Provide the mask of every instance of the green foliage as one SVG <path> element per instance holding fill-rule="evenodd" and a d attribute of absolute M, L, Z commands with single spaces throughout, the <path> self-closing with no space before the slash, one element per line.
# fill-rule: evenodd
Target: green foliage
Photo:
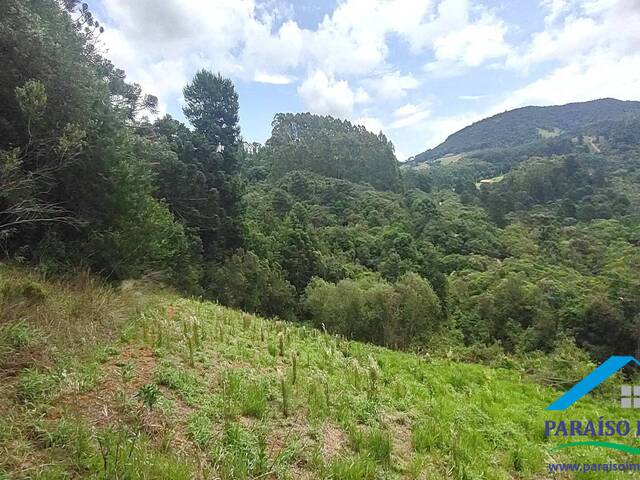
<path fill-rule="evenodd" d="M 186 86 L 183 92 L 185 100 L 184 113 L 186 117 L 195 128 L 206 137 L 209 142 L 216 147 L 223 146 L 223 155 L 227 155 L 237 146 L 239 134 L 238 117 L 239 104 L 233 83 L 228 79 L 205 70 L 200 70 L 195 75 L 192 83 Z"/>
<path fill-rule="evenodd" d="M 260 258 L 253 253 L 239 250 L 230 257 L 223 265 L 212 268 L 208 278 L 207 289 L 210 295 L 223 303 L 249 312 L 258 313 L 267 316 L 279 316 L 283 318 L 292 318 L 296 307 L 296 293 L 294 288 L 285 278 L 278 264 Z"/>
<path fill-rule="evenodd" d="M 137 155 L 136 149 L 143 151 L 146 146 L 144 141 L 130 137 L 122 140 L 113 153 L 118 158 L 111 173 L 114 183 L 114 189 L 110 204 L 111 206 L 109 228 L 103 233 L 96 234 L 95 242 L 102 253 L 103 268 L 107 268 L 119 278 L 137 277 L 146 272 L 169 270 L 166 275 L 173 280 L 179 280 L 183 288 L 193 287 L 198 278 L 197 272 L 192 264 L 193 240 L 187 234 L 182 226 L 176 221 L 167 208 L 153 197 L 152 175 L 147 161 Z"/>
<path fill-rule="evenodd" d="M 152 410 L 157 403 L 161 396 L 160 391 L 157 385 L 153 384 L 145 384 L 140 387 L 138 391 L 137 396 L 141 402 L 151 410 Z"/>
<path fill-rule="evenodd" d="M 232 423 L 225 427 L 220 443 L 215 447 L 213 454 L 217 465 L 217 471 L 222 479 L 237 480 L 254 478 L 267 475 L 269 466 L 265 439 L 260 435 L 247 431 L 237 423 Z"/>
<path fill-rule="evenodd" d="M 21 110 L 27 117 L 31 121 L 36 120 L 43 115 L 45 107 L 47 103 L 47 94 L 44 86 L 40 81 L 34 80 L 29 80 L 22 86 L 16 87 L 16 99 Z"/>
<path fill-rule="evenodd" d="M 439 300 L 429 283 L 417 275 L 409 273 L 404 275 L 394 285 L 370 276 L 355 280 L 346 279 L 334 284 L 318 279 L 314 280 L 306 289 L 306 304 L 314 325 L 346 336 L 398 348 L 405 348 L 412 345 L 419 346 L 444 326 L 444 317 Z"/>
<path fill-rule="evenodd" d="M 205 261 L 221 261 L 229 251 L 238 247 L 241 243 L 241 235 L 239 223 L 239 208 L 240 186 L 235 174 L 235 153 L 230 150 L 224 155 L 218 151 L 218 144 L 211 141 L 202 132 L 189 130 L 186 126 L 166 115 L 150 126 L 144 126 L 141 130 L 149 140 L 150 157 L 154 161 L 156 197 L 163 199 L 172 214 L 190 231 L 199 237 Z"/>
<path fill-rule="evenodd" d="M 362 453 L 377 462 L 383 464 L 387 464 L 391 461 L 392 445 L 391 437 L 388 431 L 377 429 L 365 429 L 367 430 L 355 429 L 351 434 L 351 440 L 353 447 L 356 452 Z"/>
<path fill-rule="evenodd" d="M 532 106 L 521 108 L 498 114 L 467 127 L 449 136 L 445 142 L 435 148 L 417 155 L 413 160 L 417 163 L 437 159 L 446 155 L 498 147 L 507 147 L 531 143 L 541 138 L 541 129 L 560 132 L 576 130 L 597 122 L 636 118 L 640 115 L 640 102 L 625 102 L 608 98 L 588 102 L 576 103 L 559 106 L 536 107 Z"/>
<path fill-rule="evenodd" d="M 19 321 L 14 323 L 8 323 L 0 324 L 0 366 L 15 352 L 34 343 L 36 335 L 32 328 L 25 321 Z"/>
<path fill-rule="evenodd" d="M 46 399 L 54 394 L 57 390 L 59 386 L 59 378 L 54 374 L 36 369 L 26 369 L 20 375 L 16 387 L 16 393 L 19 400 L 26 404 L 33 404 Z"/>
<path fill-rule="evenodd" d="M 400 186 L 399 170 L 392 145 L 381 132 L 377 135 L 368 131 L 362 126 L 356 126 L 347 121 L 304 113 L 299 114 L 278 114 L 274 117 L 272 134 L 261 154 L 267 158 L 273 175 L 278 178 L 296 170 L 307 170 L 328 177 L 343 179 L 359 183 L 368 183 L 380 190 L 398 190 Z"/>

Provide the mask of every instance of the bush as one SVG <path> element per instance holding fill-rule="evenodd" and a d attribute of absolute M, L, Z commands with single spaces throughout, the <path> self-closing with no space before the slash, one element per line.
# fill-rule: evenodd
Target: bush
<path fill-rule="evenodd" d="M 225 305 L 268 316 L 278 316 L 289 319 L 293 317 L 295 312 L 296 296 L 295 288 L 286 280 L 278 264 L 261 259 L 252 252 L 248 252 L 241 249 L 229 258 L 223 265 L 211 268 L 209 275 L 209 284 L 208 288 L 212 296 Z"/>
<path fill-rule="evenodd" d="M 346 279 L 334 284 L 317 278 L 306 288 L 306 306 L 311 319 L 315 325 L 344 335 L 348 337 L 380 344 L 396 348 L 406 348 L 416 344 L 424 344 L 428 338 L 442 328 L 445 317 L 438 298 L 428 282 L 416 274 L 410 273 L 404 275 L 394 284 L 384 281 L 372 276 L 364 277 L 356 280 Z"/>
<path fill-rule="evenodd" d="M 29 303 L 40 303 L 44 301 L 46 297 L 46 292 L 40 284 L 29 280 L 21 281 L 15 283 L 5 283 L 0 290 L 0 296 L 2 300 L 11 301 L 25 301 Z"/>

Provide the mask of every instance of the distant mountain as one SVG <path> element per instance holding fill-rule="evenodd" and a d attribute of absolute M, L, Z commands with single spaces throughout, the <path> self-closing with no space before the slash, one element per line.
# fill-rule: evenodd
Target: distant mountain
<path fill-rule="evenodd" d="M 431 162 L 444 157 L 482 150 L 517 146 L 560 135 L 567 132 L 576 132 L 591 124 L 603 122 L 640 118 L 640 101 L 622 101 L 610 98 L 585 102 L 574 103 L 558 106 L 528 106 L 501 113 L 475 123 L 462 129 L 451 135 L 441 144 L 409 159 L 407 164 L 414 166 L 426 162 Z"/>

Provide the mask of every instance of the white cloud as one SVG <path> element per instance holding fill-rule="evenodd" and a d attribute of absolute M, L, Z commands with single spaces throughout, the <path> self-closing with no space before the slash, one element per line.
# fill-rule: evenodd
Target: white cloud
<path fill-rule="evenodd" d="M 433 45 L 435 60 L 424 66 L 427 71 L 439 73 L 445 75 L 450 72 L 457 73 L 461 68 L 476 67 L 490 60 L 507 56 L 511 50 L 505 39 L 507 28 L 505 23 L 489 13 L 483 12 L 479 19 L 475 23 L 470 23 L 461 28 L 445 34 L 434 39 Z"/>
<path fill-rule="evenodd" d="M 599 53 L 576 61 L 555 70 L 548 75 L 533 82 L 509 94 L 508 99 L 499 104 L 494 110 L 501 111 L 525 105 L 538 105 L 561 104 L 570 102 L 585 101 L 599 98 L 612 97 L 624 100 L 637 99 L 640 94 L 640 53 L 619 58 L 612 57 L 604 53 Z"/>
<path fill-rule="evenodd" d="M 640 0 L 539 0 L 541 28 L 518 45 L 510 43 L 519 31 L 518 26 L 504 21 L 500 12 L 517 8 L 517 2 L 502 2 L 502 7 L 488 8 L 489 0 L 342 0 L 314 26 L 303 26 L 297 2 L 284 0 L 101 0 L 105 14 L 103 42 L 109 50 L 108 56 L 148 93 L 159 96 L 161 111 L 181 97 L 181 90 L 198 68 L 208 68 L 241 81 L 280 85 L 293 84 L 304 107 L 314 112 L 354 118 L 371 130 L 385 127 L 404 142 L 402 149 L 443 140 L 447 135 L 471 122 L 506 109 L 529 104 L 563 103 L 600 97 L 639 98 Z M 471 68 L 482 74 L 481 68 L 501 67 L 509 85 L 520 84 L 503 93 L 483 83 L 483 91 L 497 103 L 483 111 L 470 102 L 485 97 L 442 90 L 442 101 L 433 105 L 426 103 L 425 85 L 438 85 L 437 77 L 463 74 Z M 460 91 L 474 92 L 473 80 L 462 77 Z M 454 116 L 443 111 L 446 102 L 457 102 Z M 399 48 L 405 49 L 397 59 L 390 56 Z M 425 68 L 411 68 L 418 63 Z"/>
<path fill-rule="evenodd" d="M 254 75 L 253 80 L 257 82 L 262 83 L 278 85 L 284 85 L 292 83 L 293 80 L 294 79 L 286 75 L 278 74 L 271 74 L 263 72 L 256 72 Z"/>
<path fill-rule="evenodd" d="M 369 94 L 364 88 L 360 87 L 358 87 L 356 91 L 354 101 L 357 103 L 366 103 L 372 100 Z"/>
<path fill-rule="evenodd" d="M 392 112 L 395 119 L 388 127 L 391 130 L 417 126 L 424 127 L 424 120 L 430 117 L 431 113 L 429 109 L 425 106 L 408 103 Z"/>
<path fill-rule="evenodd" d="M 416 114 L 421 110 L 418 106 L 411 103 L 408 103 L 398 108 L 392 113 L 395 118 L 401 118 Z"/>
<path fill-rule="evenodd" d="M 547 24 L 543 31 L 534 33 L 528 44 L 513 53 L 508 60 L 508 65 L 518 69 L 527 68 L 539 63 L 553 60 L 569 64 L 575 61 L 583 61 L 580 57 L 584 55 L 591 56 L 595 53 L 604 52 L 613 58 L 635 53 L 640 49 L 640 3 L 635 0 L 594 0 L 578 3 L 574 2 L 548 2 L 551 6 L 554 24 Z M 553 7 L 554 3 L 560 6 Z"/>
<path fill-rule="evenodd" d="M 395 71 L 390 73 L 385 74 L 378 78 L 365 81 L 375 93 L 378 98 L 384 101 L 393 100 L 397 100 L 405 96 L 408 90 L 412 90 L 418 88 L 421 83 L 411 74 L 404 75 L 399 71 Z"/>
<path fill-rule="evenodd" d="M 362 125 L 368 130 L 373 133 L 377 134 L 383 130 L 384 128 L 382 121 L 377 118 L 373 117 L 361 117 L 352 121 L 357 125 Z"/>
<path fill-rule="evenodd" d="M 355 97 L 346 80 L 336 80 L 319 69 L 309 75 L 303 83 L 298 88 L 298 93 L 306 107 L 313 113 L 332 115 L 342 117 L 348 117 L 352 114 Z"/>
<path fill-rule="evenodd" d="M 486 98 L 486 95 L 459 95 L 458 98 L 462 100 L 471 101 L 475 101 L 480 100 Z"/>

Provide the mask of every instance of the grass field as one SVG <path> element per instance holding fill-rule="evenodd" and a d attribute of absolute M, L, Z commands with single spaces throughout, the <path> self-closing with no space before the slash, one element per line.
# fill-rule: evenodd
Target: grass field
<path fill-rule="evenodd" d="M 310 328 L 262 318 L 132 283 L 116 290 L 99 284 L 85 273 L 66 280 L 51 281 L 16 268 L 0 267 L 0 478 L 189 479 L 193 478 L 254 479 L 280 478 L 375 479 L 412 478 L 435 479 L 532 479 L 555 478 L 547 471 L 547 462 L 591 463 L 633 461 L 632 456 L 588 446 L 551 453 L 551 447 L 564 440 L 544 438 L 544 419 L 567 418 L 567 413 L 550 414 L 543 409 L 561 393 L 534 382 L 518 368 L 495 368 L 448 359 L 446 355 L 418 356 L 341 339 Z M 604 394 L 573 406 L 569 417 L 579 419 L 616 418 L 621 415 L 614 399 Z M 596 473 L 585 478 L 610 478 L 612 474 Z"/>

